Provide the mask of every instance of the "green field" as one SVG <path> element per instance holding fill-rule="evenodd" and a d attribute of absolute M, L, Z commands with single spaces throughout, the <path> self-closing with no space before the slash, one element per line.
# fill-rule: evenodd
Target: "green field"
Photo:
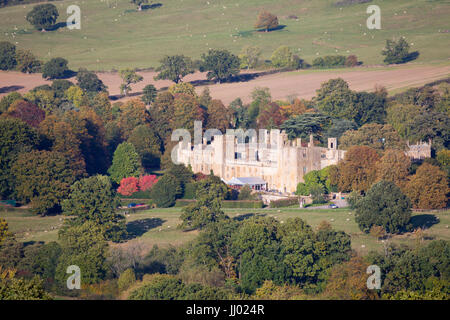
<path fill-rule="evenodd" d="M 351 235 L 353 249 L 364 255 L 371 250 L 383 250 L 383 244 L 377 241 L 373 236 L 362 233 L 355 222 L 353 214 L 349 209 L 325 209 L 309 210 L 294 208 L 283 208 L 279 209 L 224 209 L 230 217 L 252 214 L 260 214 L 273 217 L 283 222 L 292 217 L 299 217 L 303 219 L 315 229 L 321 221 L 325 220 L 329 222 L 335 230 L 341 230 Z M 132 241 L 141 241 L 147 250 L 156 244 L 163 247 L 170 245 L 181 245 L 195 238 L 198 232 L 184 232 L 176 228 L 180 222 L 179 217 L 181 212 L 181 208 L 169 208 L 167 209 L 155 209 L 137 212 L 127 216 L 127 229 L 133 236 Z M 57 241 L 57 230 L 62 223 L 63 216 L 37 217 L 24 210 L 4 210 L 0 212 L 0 217 L 5 218 L 9 224 L 11 231 L 15 233 L 18 240 L 26 242 L 37 241 Z M 450 223 L 450 210 L 441 212 L 429 213 L 413 213 L 414 224 L 420 226 L 426 221 L 431 221 L 437 218 L 437 222 L 424 231 L 426 241 L 437 239 L 450 240 L 450 231 L 448 227 Z M 389 241 L 413 245 L 416 240 L 412 234 L 405 234 L 392 237 Z"/>
<path fill-rule="evenodd" d="M 381 64 L 383 59 L 380 53 L 388 38 L 405 36 L 411 45 L 411 50 L 420 52 L 419 62 L 443 62 L 449 59 L 450 2 L 443 0 L 375 0 L 370 3 L 340 7 L 334 5 L 337 0 L 164 0 L 161 6 L 139 12 L 128 0 L 100 0 L 78 1 L 71 0 L 54 2 L 60 12 L 59 23 L 63 24 L 67 18 L 66 10 L 69 5 L 76 4 L 81 8 L 81 30 L 70 30 L 64 27 L 44 33 L 34 30 L 24 17 L 34 5 L 14 6 L 0 9 L 0 41 L 5 40 L 16 43 L 19 47 L 30 49 L 44 61 L 61 55 L 69 60 L 71 68 L 86 67 L 93 70 L 109 70 L 127 67 L 147 68 L 158 66 L 158 60 L 167 54 L 184 54 L 197 59 L 210 48 L 224 48 L 238 54 L 245 45 L 255 45 L 263 49 L 263 58 L 269 59 L 272 52 L 281 45 L 288 45 L 302 58 L 309 62 L 316 57 L 333 54 L 356 54 L 364 64 Z M 264 8 L 277 15 L 284 28 L 270 32 L 255 32 L 253 27 L 258 11 Z M 367 15 L 366 10 L 369 4 L 379 5 L 381 9 L 381 30 L 368 30 L 366 26 Z"/>

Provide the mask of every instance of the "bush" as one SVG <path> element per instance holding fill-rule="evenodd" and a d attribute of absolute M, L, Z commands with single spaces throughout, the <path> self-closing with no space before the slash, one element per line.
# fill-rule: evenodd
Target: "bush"
<path fill-rule="evenodd" d="M 385 64 L 398 64 L 405 63 L 409 61 L 414 60 L 420 54 L 417 52 L 409 53 L 409 45 L 403 36 L 397 42 L 393 40 L 386 40 L 386 48 L 382 51 L 382 55 L 386 56 L 384 60 Z"/>
<path fill-rule="evenodd" d="M 16 60 L 16 46 L 9 42 L 3 41 L 1 42 L 0 43 L 0 70 L 11 70 L 15 68 L 17 63 Z"/>
<path fill-rule="evenodd" d="M 84 91 L 98 93 L 96 92 L 106 91 L 107 87 L 104 84 L 98 77 L 95 73 L 83 68 L 80 68 L 77 74 L 77 85 Z"/>
<path fill-rule="evenodd" d="M 314 67 L 323 68 L 336 67 L 340 67 L 345 66 L 347 59 L 345 56 L 341 56 L 335 55 L 337 56 L 331 56 L 319 57 L 313 60 L 313 65 Z"/>
<path fill-rule="evenodd" d="M 130 269 L 125 270 L 120 276 L 118 280 L 118 286 L 120 291 L 124 291 L 126 290 L 133 285 L 136 281 L 136 277 L 134 272 L 133 269 L 129 268 Z"/>
<path fill-rule="evenodd" d="M 263 201 L 259 200 L 239 200 L 235 201 L 229 200 L 224 200 L 222 203 L 222 207 L 225 208 L 263 208 L 264 204 Z"/>
<path fill-rule="evenodd" d="M 130 300 L 177 300 L 183 298 L 184 285 L 180 279 L 170 275 L 166 275 L 154 274 L 148 283 L 132 292 L 129 297 Z"/>
<path fill-rule="evenodd" d="M 3 97 L 0 101 L 0 114 L 7 111 L 9 108 L 15 101 L 20 100 L 22 99 L 22 95 L 20 93 L 16 92 L 13 92 Z"/>
<path fill-rule="evenodd" d="M 138 186 L 139 182 L 137 178 L 133 177 L 127 177 L 129 178 L 124 178 L 121 180 L 119 188 L 117 190 L 118 193 L 124 196 L 130 196 L 138 191 Z"/>
<path fill-rule="evenodd" d="M 58 57 L 59 58 L 54 58 L 49 61 L 45 63 L 42 69 L 42 78 L 56 79 L 60 79 L 65 77 L 67 72 L 69 71 L 68 66 L 68 62 L 66 59 Z"/>
<path fill-rule="evenodd" d="M 357 57 L 354 55 L 350 55 L 346 58 L 345 65 L 345 66 L 350 67 L 354 67 L 358 65 L 359 63 Z"/>
<path fill-rule="evenodd" d="M 141 176 L 139 179 L 139 189 L 144 192 L 146 191 L 150 191 L 155 184 L 157 183 L 158 179 L 156 175 L 147 175 L 145 176 Z"/>
<path fill-rule="evenodd" d="M 273 208 L 287 207 L 300 204 L 298 198 L 287 198 L 289 199 L 285 199 L 275 200 L 270 202 L 270 207 Z"/>
<path fill-rule="evenodd" d="M 297 69 L 301 67 L 303 62 L 298 56 L 294 56 L 290 48 L 286 46 L 282 46 L 280 47 L 274 51 L 271 57 L 271 62 L 274 67 L 279 68 L 292 68 Z"/>
<path fill-rule="evenodd" d="M 184 187 L 184 192 L 183 199 L 195 199 L 196 190 L 196 186 L 195 183 L 187 183 Z"/>
<path fill-rule="evenodd" d="M 182 193 L 182 187 L 179 180 L 174 176 L 170 174 L 165 174 L 157 182 L 152 189 L 151 193 L 151 197 L 154 201 L 157 207 L 164 208 L 173 206 L 176 202 L 176 200 Z"/>
<path fill-rule="evenodd" d="M 21 72 L 26 73 L 36 73 L 41 71 L 41 62 L 35 57 L 31 51 L 19 49 L 16 53 L 16 57 L 17 65 L 16 69 Z"/>
<path fill-rule="evenodd" d="M 384 227 L 387 233 L 399 233 L 409 228 L 408 224 L 411 217 L 411 203 L 410 201 L 393 182 L 381 181 L 372 186 L 365 197 L 356 202 L 356 209 L 355 220 L 358 224 L 360 229 L 366 233 L 370 232 L 370 229 L 375 225 Z"/>

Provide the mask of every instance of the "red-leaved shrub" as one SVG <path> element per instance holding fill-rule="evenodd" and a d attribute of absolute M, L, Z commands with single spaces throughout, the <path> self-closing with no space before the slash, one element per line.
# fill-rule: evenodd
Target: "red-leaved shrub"
<path fill-rule="evenodd" d="M 139 185 L 140 191 L 146 191 L 150 190 L 153 186 L 158 180 L 156 175 L 149 175 L 145 176 L 141 176 L 139 180 Z"/>
<path fill-rule="evenodd" d="M 118 190 L 117 190 L 119 194 L 126 196 L 130 196 L 134 193 L 139 191 L 139 181 L 137 178 L 133 177 L 129 177 L 127 178 L 123 178 L 120 183 Z"/>

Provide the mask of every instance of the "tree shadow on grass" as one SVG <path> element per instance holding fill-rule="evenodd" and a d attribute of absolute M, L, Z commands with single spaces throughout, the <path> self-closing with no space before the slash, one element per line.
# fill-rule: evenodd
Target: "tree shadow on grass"
<path fill-rule="evenodd" d="M 14 92 L 24 88 L 23 86 L 14 85 L 12 86 L 0 87 L 0 94 Z"/>
<path fill-rule="evenodd" d="M 137 220 L 127 223 L 126 227 L 128 234 L 128 240 L 129 240 L 142 236 L 142 235 L 150 230 L 160 226 L 166 221 L 159 218 L 147 218 L 145 219 Z"/>
<path fill-rule="evenodd" d="M 233 220 L 238 221 L 243 221 L 249 219 L 253 217 L 262 217 L 266 216 L 266 214 L 256 213 L 246 213 L 248 214 L 244 214 L 233 217 Z"/>
<path fill-rule="evenodd" d="M 45 30 L 48 31 L 55 31 L 61 28 L 63 28 L 67 26 L 67 22 L 61 22 L 57 23 L 51 27 Z"/>
<path fill-rule="evenodd" d="M 420 53 L 417 51 L 416 51 L 409 53 L 404 59 L 404 63 L 405 63 L 415 60 L 419 57 Z"/>
<path fill-rule="evenodd" d="M 150 10 L 159 8 L 163 6 L 163 4 L 161 3 L 153 3 L 155 4 L 143 5 L 142 6 L 142 10 Z"/>
<path fill-rule="evenodd" d="M 417 228 L 427 229 L 436 224 L 440 222 L 439 221 L 435 215 L 429 214 L 422 214 L 418 215 L 412 216 L 410 222 L 415 230 Z"/>

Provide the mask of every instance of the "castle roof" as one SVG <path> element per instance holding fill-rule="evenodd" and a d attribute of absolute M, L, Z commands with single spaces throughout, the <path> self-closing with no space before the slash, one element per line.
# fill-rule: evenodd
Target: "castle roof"
<path fill-rule="evenodd" d="M 237 185 L 242 186 L 247 184 L 248 185 L 265 185 L 266 183 L 266 181 L 258 177 L 243 177 L 237 178 L 233 177 L 232 179 L 227 182 L 227 184 L 232 185 Z"/>

